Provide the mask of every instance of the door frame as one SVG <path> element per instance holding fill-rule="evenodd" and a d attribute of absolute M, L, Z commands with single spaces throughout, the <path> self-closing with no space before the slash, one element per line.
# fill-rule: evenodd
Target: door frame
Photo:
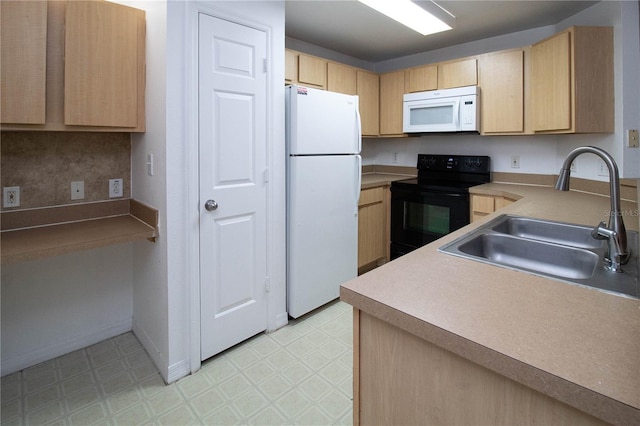
<path fill-rule="evenodd" d="M 188 167 L 186 171 L 188 207 L 187 211 L 189 232 L 186 237 L 188 253 L 189 323 L 187 331 L 189 335 L 189 360 L 191 373 L 200 369 L 201 335 L 199 240 L 199 170 L 198 109 L 198 17 L 201 13 L 266 32 L 267 38 L 267 155 L 269 182 L 267 189 L 267 268 L 270 279 L 270 290 L 267 294 L 267 333 L 287 325 L 288 319 L 286 308 L 286 230 L 285 218 L 286 208 L 285 176 L 284 89 L 284 76 L 284 30 L 248 18 L 250 12 L 241 14 L 236 10 L 224 10 L 216 3 L 185 2 L 186 34 L 185 38 L 184 91 L 185 149 Z M 282 45 L 274 42 L 274 36 L 282 37 Z M 282 51 L 279 55 L 277 49 Z"/>

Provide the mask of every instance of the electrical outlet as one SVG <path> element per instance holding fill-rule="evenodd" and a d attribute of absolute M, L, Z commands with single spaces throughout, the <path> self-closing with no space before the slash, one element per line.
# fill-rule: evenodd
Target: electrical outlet
<path fill-rule="evenodd" d="M 85 198 L 84 185 L 84 181 L 72 181 L 70 185 L 71 191 L 71 200 L 80 200 Z"/>
<path fill-rule="evenodd" d="M 639 132 L 636 128 L 635 130 L 628 130 L 628 146 L 631 147 L 635 148 L 639 147 Z"/>
<path fill-rule="evenodd" d="M 515 168 L 516 169 L 520 168 L 520 157 L 518 156 L 512 156 L 511 159 L 511 168 Z"/>
<path fill-rule="evenodd" d="M 599 159 L 598 160 L 598 166 L 597 175 L 600 176 L 608 177 L 609 176 L 609 172 L 608 168 L 603 160 Z"/>
<path fill-rule="evenodd" d="M 122 177 L 117 179 L 110 179 L 109 182 L 109 198 L 123 197 L 123 181 Z"/>
<path fill-rule="evenodd" d="M 396 152 L 394 152 L 392 156 L 392 163 L 397 164 L 398 162 L 398 153 Z"/>
<path fill-rule="evenodd" d="M 570 168 L 570 172 L 574 173 L 577 172 L 577 160 L 574 160 L 571 164 Z"/>
<path fill-rule="evenodd" d="M 3 187 L 3 207 L 7 208 L 11 208 L 20 206 L 20 187 Z"/>

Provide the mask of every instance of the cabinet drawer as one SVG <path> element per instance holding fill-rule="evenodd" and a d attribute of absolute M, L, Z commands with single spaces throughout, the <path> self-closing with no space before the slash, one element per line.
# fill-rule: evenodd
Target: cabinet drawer
<path fill-rule="evenodd" d="M 358 205 L 362 206 L 370 204 L 382 202 L 384 199 L 384 187 L 376 187 L 378 188 L 365 189 L 360 192 L 360 197 Z"/>

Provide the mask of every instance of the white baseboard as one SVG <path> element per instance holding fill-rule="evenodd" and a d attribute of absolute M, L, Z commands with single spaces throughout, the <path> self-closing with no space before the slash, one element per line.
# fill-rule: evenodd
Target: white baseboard
<path fill-rule="evenodd" d="M 138 322 L 134 320 L 133 323 L 133 332 L 150 357 L 164 381 L 168 384 L 168 369 L 167 362 L 146 332 Z"/>
<path fill-rule="evenodd" d="M 265 331 L 268 333 L 273 332 L 287 325 L 288 323 L 288 316 L 287 312 L 284 312 L 277 315 L 276 314 L 274 328 L 270 327 Z"/>
<path fill-rule="evenodd" d="M 182 360 L 170 366 L 165 359 L 146 332 L 138 322 L 134 321 L 133 324 L 133 332 L 147 352 L 166 384 L 169 384 L 191 373 L 189 359 Z"/>
<path fill-rule="evenodd" d="M 127 319 L 93 331 L 80 336 L 78 336 L 41 348 L 7 359 L 2 359 L 1 372 L 2 376 L 16 372 L 40 363 L 92 345 L 107 339 L 114 337 L 132 330 L 132 319 Z"/>
<path fill-rule="evenodd" d="M 171 383 L 180 379 L 190 374 L 191 373 L 190 368 L 190 363 L 188 359 L 186 359 L 174 364 L 169 367 L 168 372 L 168 376 L 166 382 Z"/>

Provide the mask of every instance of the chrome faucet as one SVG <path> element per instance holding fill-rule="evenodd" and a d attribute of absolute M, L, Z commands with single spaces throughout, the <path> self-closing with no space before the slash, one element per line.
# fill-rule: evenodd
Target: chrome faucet
<path fill-rule="evenodd" d="M 608 256 L 606 259 L 608 263 L 607 269 L 616 272 L 623 272 L 621 266 L 629 261 L 630 254 L 627 244 L 627 237 L 621 209 L 620 194 L 620 185 L 618 168 L 613 158 L 605 151 L 596 147 L 587 146 L 577 148 L 570 152 L 565 159 L 559 174 L 558 179 L 555 185 L 555 189 L 563 191 L 569 191 L 570 169 L 571 165 L 576 157 L 584 153 L 591 153 L 600 157 L 608 167 L 610 183 L 610 193 L 611 209 L 607 228 L 603 222 L 596 226 L 592 232 L 592 236 L 597 239 L 607 240 L 608 248 Z"/>

